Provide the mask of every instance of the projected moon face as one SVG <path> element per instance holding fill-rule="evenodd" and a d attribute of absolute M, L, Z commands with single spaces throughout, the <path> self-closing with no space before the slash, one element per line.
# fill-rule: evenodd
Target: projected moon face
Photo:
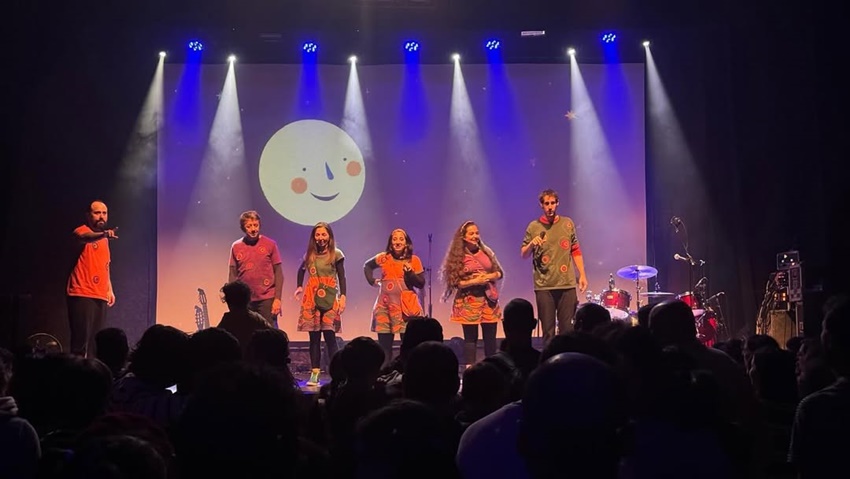
<path fill-rule="evenodd" d="M 302 225 L 313 225 L 320 221 L 333 222 L 347 215 L 359 201 L 365 185 L 365 165 L 362 154 L 355 142 L 345 131 L 330 123 L 318 120 L 302 120 L 288 124 L 273 134 L 266 144 L 259 161 L 259 179 L 264 196 L 273 208 L 286 219 Z"/>

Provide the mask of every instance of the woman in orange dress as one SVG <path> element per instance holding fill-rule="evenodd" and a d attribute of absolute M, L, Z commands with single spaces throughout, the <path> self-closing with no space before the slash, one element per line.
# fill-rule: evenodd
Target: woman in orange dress
<path fill-rule="evenodd" d="M 422 288 L 425 283 L 424 269 L 420 258 L 413 254 L 413 246 L 409 235 L 402 229 L 395 229 L 391 233 L 385 250 L 367 261 L 364 265 L 364 273 L 369 284 L 381 288 L 373 308 L 371 331 L 378 333 L 378 341 L 385 351 L 387 364 L 392 358 L 392 346 L 396 332 L 403 337 L 408 318 L 424 315 L 415 288 Z M 374 279 L 374 271 L 381 268 L 381 279 Z"/>
<path fill-rule="evenodd" d="M 346 304 L 346 287 L 343 252 L 337 249 L 332 229 L 327 223 L 320 222 L 313 227 L 305 256 L 298 270 L 297 277 L 297 288 L 294 295 L 295 299 L 301 301 L 297 330 L 309 332 L 309 346 L 312 371 L 307 384 L 313 386 L 317 385 L 321 362 L 321 338 L 324 336 L 329 363 L 338 349 L 335 334 L 341 331 L 341 316 Z M 307 283 L 302 287 L 306 273 Z"/>
<path fill-rule="evenodd" d="M 467 366 L 475 363 L 476 357 L 479 323 L 481 327 L 486 357 L 496 353 L 496 336 L 497 326 L 502 316 L 498 300 L 497 281 L 503 278 L 503 271 L 493 251 L 481 241 L 478 227 L 473 221 L 466 221 L 455 233 L 441 268 L 441 276 L 446 288 L 442 299 L 446 300 L 454 293 L 451 321 L 462 324 L 464 336 L 464 361 Z"/>

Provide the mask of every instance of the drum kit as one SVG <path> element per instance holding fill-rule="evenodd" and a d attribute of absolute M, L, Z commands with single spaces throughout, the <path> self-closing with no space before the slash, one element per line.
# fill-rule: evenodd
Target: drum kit
<path fill-rule="evenodd" d="M 637 311 L 645 304 L 656 304 L 669 299 L 677 299 L 683 301 L 692 309 L 697 329 L 697 336 L 700 341 L 707 346 L 712 346 L 717 339 L 718 317 L 714 310 L 707 304 L 705 292 L 705 278 L 699 281 L 692 290 L 677 294 L 670 292 L 658 291 L 659 287 L 657 283 L 654 291 L 644 291 L 640 281 L 655 277 L 659 272 L 656 268 L 645 265 L 629 265 L 617 270 L 616 275 L 621 278 L 634 282 L 636 297 L 636 308 L 631 311 L 632 296 L 627 290 L 616 288 L 613 272 L 609 276 L 608 288 L 597 295 L 587 290 L 586 297 L 587 301 L 602 305 L 608 310 L 613 320 L 630 321 L 633 325 L 637 324 Z"/>

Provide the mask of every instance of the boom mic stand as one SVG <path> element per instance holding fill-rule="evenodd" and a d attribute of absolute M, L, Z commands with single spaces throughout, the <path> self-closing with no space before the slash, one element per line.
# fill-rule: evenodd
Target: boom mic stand
<path fill-rule="evenodd" d="M 432 312 L 432 236 L 433 236 L 430 232 L 428 235 L 428 265 L 427 269 L 428 277 L 428 317 L 433 317 Z"/>

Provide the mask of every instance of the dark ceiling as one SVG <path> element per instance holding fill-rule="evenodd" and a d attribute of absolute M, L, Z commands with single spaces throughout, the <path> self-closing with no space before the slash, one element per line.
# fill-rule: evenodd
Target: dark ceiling
<path fill-rule="evenodd" d="M 141 50 L 168 50 L 171 61 L 179 61 L 189 39 L 198 38 L 205 42 L 205 62 L 223 62 L 230 52 L 238 53 L 242 62 L 300 62 L 299 46 L 309 38 L 321 44 L 321 62 L 342 63 L 352 53 L 357 53 L 363 63 L 384 63 L 398 61 L 401 42 L 413 37 L 423 43 L 422 62 L 443 62 L 453 50 L 483 58 L 482 46 L 487 37 L 501 38 L 506 61 L 554 61 L 561 58 L 567 45 L 579 47 L 582 61 L 600 61 L 599 34 L 609 29 L 618 31 L 624 61 L 641 61 L 643 55 L 638 43 L 658 29 L 689 29 L 724 26 L 733 19 L 725 0 L 716 1 L 696 0 L 603 0 L 581 1 L 547 0 L 196 0 L 172 1 L 154 0 L 146 2 L 112 2 L 93 10 L 63 3 L 42 9 L 38 3 L 21 5 L 19 10 L 22 21 L 13 25 L 25 42 L 44 41 L 43 35 L 58 41 L 61 48 L 62 37 L 74 36 L 101 41 L 105 32 L 112 32 L 117 41 L 134 41 Z M 544 38 L 520 38 L 521 30 L 546 30 Z"/>

